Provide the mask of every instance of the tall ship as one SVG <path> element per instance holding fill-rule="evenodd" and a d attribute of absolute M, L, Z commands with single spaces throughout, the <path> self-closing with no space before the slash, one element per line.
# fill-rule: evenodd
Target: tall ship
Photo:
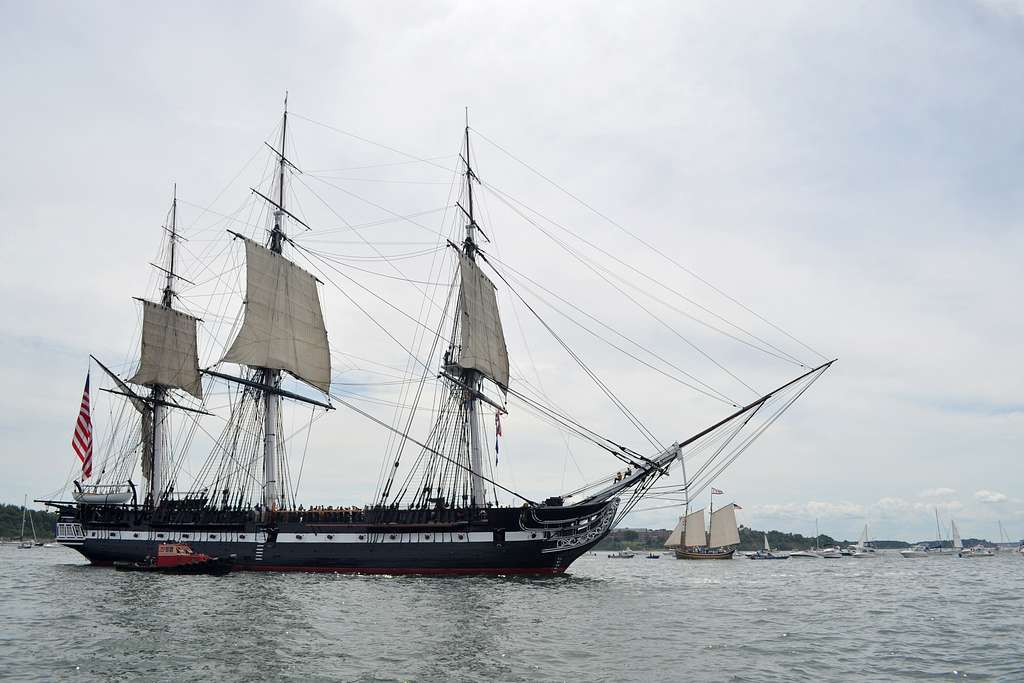
<path fill-rule="evenodd" d="M 710 520 L 706 531 L 704 508 L 687 513 L 680 517 L 677 524 L 666 541 L 664 546 L 673 550 L 677 559 L 696 560 L 724 560 L 733 558 L 736 547 L 740 542 L 735 512 L 740 507 L 733 503 L 714 509 L 714 495 L 720 495 L 721 491 L 711 488 Z"/>
<path fill-rule="evenodd" d="M 177 190 L 168 214 L 153 296 L 137 298 L 141 316 L 138 352 L 128 369 L 92 355 L 89 370 L 103 393 L 93 393 L 87 380 L 71 444 L 82 466 L 62 494 L 40 500 L 58 511 L 57 540 L 97 565 L 143 561 L 171 543 L 210 557 L 230 557 L 235 570 L 389 573 L 561 573 L 596 544 L 646 497 L 695 496 L 706 482 L 699 476 L 681 484 L 666 484 L 671 467 L 685 459 L 700 463 L 702 475 L 713 476 L 734 460 L 835 361 L 799 365 L 795 378 L 746 402 L 729 402 L 718 421 L 668 442 L 660 441 L 513 285 L 517 271 L 498 258 L 491 247 L 497 226 L 482 226 L 477 195 L 481 182 L 471 161 L 471 128 L 465 126 L 455 183 L 454 231 L 438 237 L 433 256 L 446 261 L 451 278 L 444 282 L 409 281 L 413 287 L 443 294 L 425 300 L 413 340 L 398 338 L 346 292 L 359 286 L 338 263 L 302 242 L 317 230 L 289 196 L 294 181 L 308 182 L 288 151 L 288 103 L 270 149 L 272 169 L 248 197 L 262 221 L 233 217 L 204 247 L 190 246 L 180 226 Z M 497 295 L 500 288 L 536 317 L 593 385 L 645 436 L 650 447 L 633 448 L 580 421 L 516 379 L 510 363 Z M 530 496 L 498 475 L 497 458 L 502 419 L 518 406 L 589 445 L 610 462 L 606 474 L 572 491 Z M 333 286 L 367 317 L 346 326 L 364 325 L 410 352 L 400 402 L 392 419 L 381 418 L 342 387 L 332 361 L 339 357 L 328 336 L 321 292 Z M 313 505 L 299 494 L 305 447 L 312 429 L 348 433 L 347 420 L 368 422 L 365 429 L 379 430 L 382 463 L 377 489 L 352 505 Z M 728 505 L 712 514 L 710 543 L 735 544 L 735 520 Z M 93 425 L 93 402 L 109 402 L 106 423 Z M 331 456 L 338 472 L 351 467 L 344 448 Z M 396 307 L 388 298 L 365 287 L 381 309 Z M 197 292 L 206 281 L 221 288 L 206 301 Z M 218 268 L 202 258 L 223 253 L 229 265 Z M 183 276 L 185 257 L 200 264 Z"/>

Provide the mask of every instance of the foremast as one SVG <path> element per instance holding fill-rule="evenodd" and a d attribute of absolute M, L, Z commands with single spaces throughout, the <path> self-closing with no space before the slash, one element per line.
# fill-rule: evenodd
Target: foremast
<path fill-rule="evenodd" d="M 155 507 L 159 505 L 164 493 L 169 487 L 169 474 L 167 464 L 169 448 L 170 414 L 166 401 L 168 390 L 165 385 L 154 384 L 151 389 L 150 396 L 152 404 L 152 456 L 151 473 L 149 478 L 150 488 L 147 496 Z M 170 223 L 167 229 L 169 234 L 169 260 L 165 283 L 161 296 L 161 304 L 168 309 L 173 309 L 177 241 L 176 212 L 177 204 L 175 183 L 173 190 Z"/>
<path fill-rule="evenodd" d="M 147 482 L 146 500 L 154 507 L 158 507 L 172 487 L 170 460 L 170 427 L 171 407 L 193 410 L 172 401 L 171 390 L 181 389 L 198 399 L 202 399 L 202 388 L 198 365 L 196 330 L 198 319 L 174 308 L 176 279 L 183 279 L 177 272 L 177 243 L 181 239 L 177 229 L 177 201 L 175 184 L 169 223 L 164 225 L 169 241 L 167 268 L 152 264 L 167 276 L 158 303 L 139 298 L 143 308 L 143 322 L 139 368 L 128 382 L 149 388 L 149 395 L 143 396 L 132 391 L 102 364 L 103 369 L 111 375 L 122 391 L 140 413 L 142 422 L 142 473 Z"/>

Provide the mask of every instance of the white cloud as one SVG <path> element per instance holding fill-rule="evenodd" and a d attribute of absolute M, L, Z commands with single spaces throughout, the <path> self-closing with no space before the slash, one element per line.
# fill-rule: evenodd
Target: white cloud
<path fill-rule="evenodd" d="M 948 497 L 954 495 L 956 491 L 950 488 L 939 487 L 939 488 L 928 489 L 921 492 L 918 496 L 925 498 L 931 498 Z"/>
<path fill-rule="evenodd" d="M 849 502 L 831 502 L 810 501 L 802 503 L 766 504 L 749 506 L 750 513 L 754 516 L 761 516 L 794 519 L 823 518 L 858 518 L 863 517 L 866 511 L 863 505 Z"/>
<path fill-rule="evenodd" d="M 1008 496 L 1002 493 L 985 489 L 975 491 L 974 497 L 981 503 L 1000 503 L 1008 500 Z"/>
<path fill-rule="evenodd" d="M 883 497 L 870 506 L 870 510 L 882 517 L 923 513 L 931 512 L 937 509 L 948 512 L 963 510 L 964 506 L 960 501 L 950 500 L 935 502 L 928 502 L 909 500 L 899 497 Z"/>

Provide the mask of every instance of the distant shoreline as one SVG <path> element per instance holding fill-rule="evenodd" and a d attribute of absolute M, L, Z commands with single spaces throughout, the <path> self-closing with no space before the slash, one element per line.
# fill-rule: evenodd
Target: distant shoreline
<path fill-rule="evenodd" d="M 769 543 L 773 549 L 783 551 L 806 550 L 816 547 L 844 546 L 855 545 L 855 540 L 839 540 L 827 535 L 819 535 L 816 542 L 814 537 L 774 530 L 767 531 L 754 529 L 741 525 L 739 531 L 741 541 L 737 549 L 744 550 L 756 550 L 762 548 L 764 536 L 767 535 Z M 594 550 L 619 550 L 628 548 L 635 550 L 661 550 L 670 533 L 669 529 L 638 529 L 620 528 L 614 530 L 596 546 Z M 869 544 L 878 549 L 905 549 L 917 544 L 938 545 L 944 547 L 951 547 L 951 540 L 938 541 L 933 539 L 909 542 L 900 540 L 871 540 Z M 964 538 L 962 544 L 966 547 L 977 545 L 995 547 L 997 544 L 986 539 Z"/>

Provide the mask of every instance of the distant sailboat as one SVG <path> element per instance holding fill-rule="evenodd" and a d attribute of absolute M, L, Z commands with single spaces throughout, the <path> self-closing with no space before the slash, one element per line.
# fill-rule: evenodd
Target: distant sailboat
<path fill-rule="evenodd" d="M 869 545 L 868 536 L 868 526 L 865 524 L 862 534 L 852 551 L 851 556 L 857 558 L 874 558 L 878 557 L 878 553 L 875 547 Z"/>
<path fill-rule="evenodd" d="M 951 520 L 952 531 L 953 535 L 953 546 L 960 558 L 994 557 L 995 554 L 993 550 L 980 544 L 967 548 L 963 548 L 959 530 L 954 521 Z"/>
<path fill-rule="evenodd" d="M 29 549 L 33 547 L 34 543 L 25 540 L 25 525 L 27 513 L 27 494 L 23 504 L 23 513 L 20 538 L 19 545 L 18 544 L 19 549 Z M 35 536 L 34 531 L 34 524 L 33 527 L 33 540 Z"/>
<path fill-rule="evenodd" d="M 763 537 L 763 549 L 747 557 L 752 560 L 784 560 L 789 559 L 789 555 L 781 555 L 773 553 L 770 547 L 766 532 Z"/>
<path fill-rule="evenodd" d="M 818 554 L 818 521 L 816 518 L 815 523 L 815 532 L 814 545 L 813 549 L 807 550 L 799 550 L 789 553 L 789 557 L 799 559 L 822 559 L 820 554 Z"/>
<path fill-rule="evenodd" d="M 931 557 L 948 556 L 953 554 L 958 551 L 951 548 L 944 548 L 943 543 L 937 508 L 936 507 L 935 512 L 937 535 L 936 546 L 930 546 L 926 544 L 918 544 L 908 549 L 899 551 L 901 556 L 908 559 Z M 958 531 L 953 523 L 953 532 L 957 535 L 956 542 L 959 542 Z"/>
<path fill-rule="evenodd" d="M 703 507 L 682 517 L 665 543 L 665 547 L 674 548 L 676 559 L 708 560 L 713 559 L 731 559 L 740 540 L 735 515 L 736 504 L 729 504 L 714 511 L 712 502 L 709 531 L 705 532 Z"/>

